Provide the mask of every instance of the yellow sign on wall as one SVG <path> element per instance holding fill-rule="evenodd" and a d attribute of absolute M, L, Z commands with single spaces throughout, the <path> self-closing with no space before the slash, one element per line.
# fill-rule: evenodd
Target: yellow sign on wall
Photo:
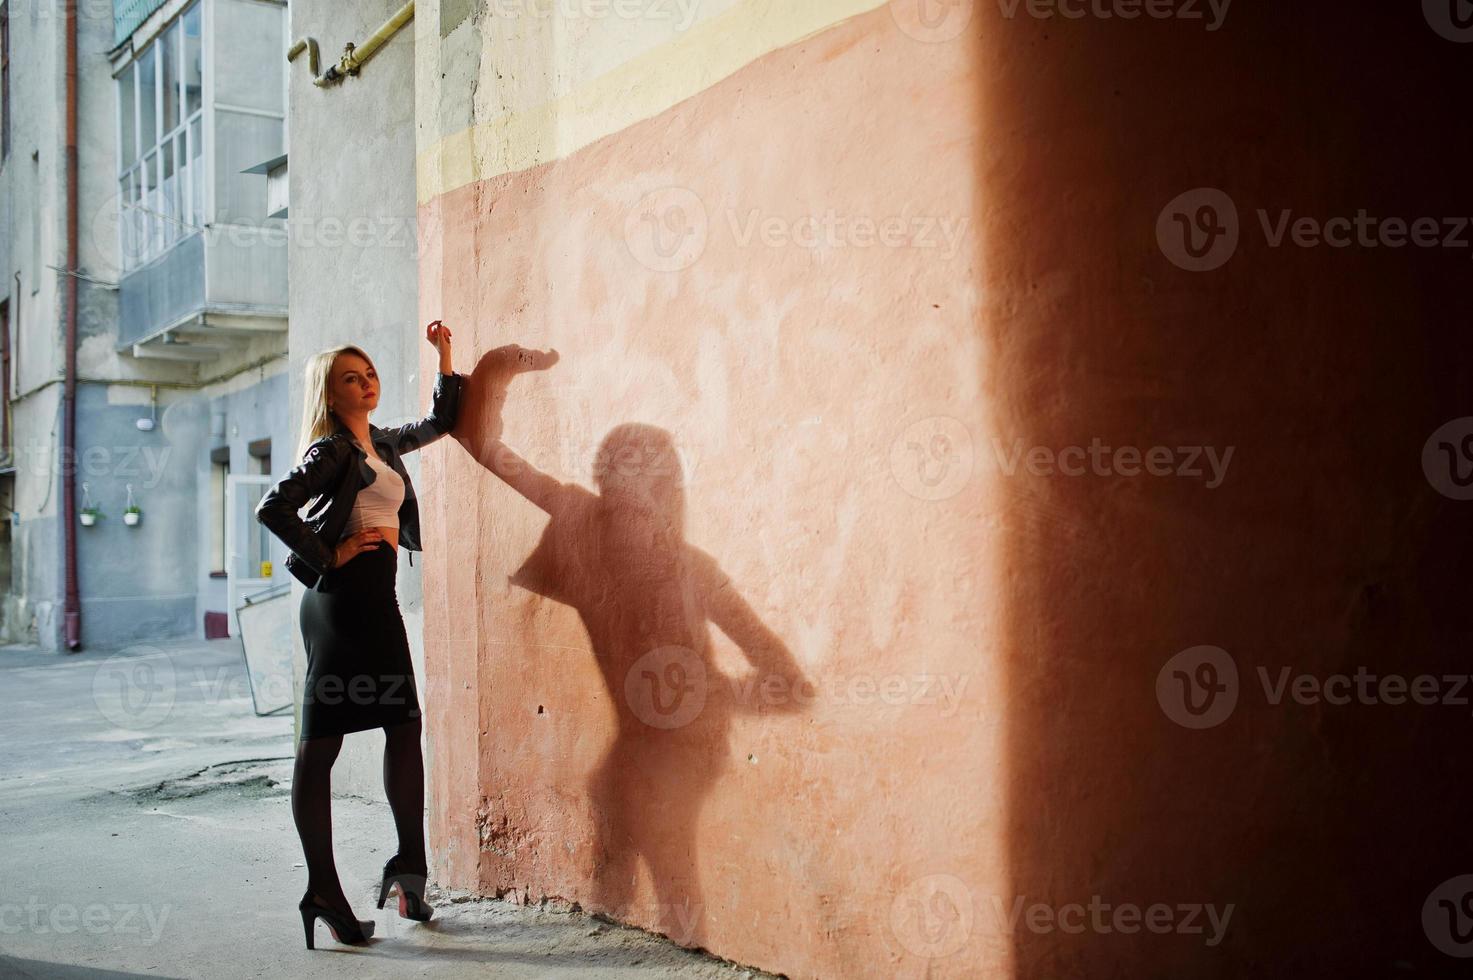
<path fill-rule="evenodd" d="M 266 579 L 272 576 L 272 561 L 262 561 L 260 564 L 260 578 Z"/>

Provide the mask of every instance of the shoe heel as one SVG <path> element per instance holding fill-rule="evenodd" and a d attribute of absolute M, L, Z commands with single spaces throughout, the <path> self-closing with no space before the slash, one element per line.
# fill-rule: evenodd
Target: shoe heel
<path fill-rule="evenodd" d="M 316 915 L 312 912 L 307 910 L 301 910 L 301 913 L 305 935 L 306 946 L 308 950 L 314 950 L 314 928 Z"/>
<path fill-rule="evenodd" d="M 381 888 L 377 902 L 377 908 L 383 909 L 389 892 L 392 886 L 393 878 L 386 878 L 381 884 Z"/>

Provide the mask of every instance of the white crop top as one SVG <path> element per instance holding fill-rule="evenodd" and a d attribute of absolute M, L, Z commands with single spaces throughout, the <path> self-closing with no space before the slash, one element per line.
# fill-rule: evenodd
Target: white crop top
<path fill-rule="evenodd" d="M 388 526 L 397 529 L 399 525 L 398 513 L 405 496 L 404 480 L 375 453 L 369 453 L 366 460 L 377 474 L 373 483 L 360 489 L 343 533 L 351 534 L 366 528 Z"/>

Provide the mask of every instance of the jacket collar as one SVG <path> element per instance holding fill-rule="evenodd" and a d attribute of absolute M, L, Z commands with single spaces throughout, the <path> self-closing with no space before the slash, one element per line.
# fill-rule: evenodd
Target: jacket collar
<path fill-rule="evenodd" d="M 334 414 L 330 413 L 334 423 L 333 435 L 343 435 L 354 451 L 366 456 L 350 429 Z M 384 430 L 370 422 L 369 429 L 370 439 L 375 445 L 386 444 L 388 440 Z"/>

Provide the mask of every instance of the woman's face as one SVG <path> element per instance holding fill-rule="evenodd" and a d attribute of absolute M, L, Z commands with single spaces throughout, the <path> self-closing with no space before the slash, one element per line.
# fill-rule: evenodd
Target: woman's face
<path fill-rule="evenodd" d="M 364 358 L 350 352 L 344 352 L 336 357 L 331 373 L 328 398 L 329 408 L 341 415 L 366 414 L 377 406 L 379 395 L 379 380 L 375 370 Z"/>

